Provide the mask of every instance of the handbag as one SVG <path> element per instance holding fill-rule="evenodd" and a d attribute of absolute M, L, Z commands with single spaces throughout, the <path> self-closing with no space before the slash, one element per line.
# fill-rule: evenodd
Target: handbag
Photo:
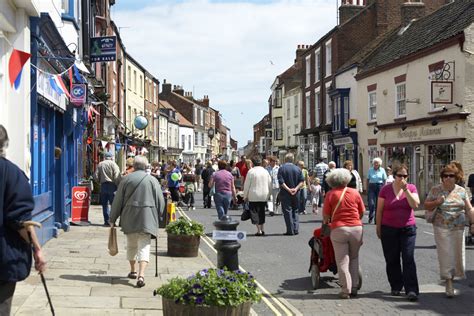
<path fill-rule="evenodd" d="M 116 228 L 115 227 L 111 227 L 109 232 L 108 245 L 108 250 L 110 255 L 113 256 L 117 255 L 118 251 L 117 236 Z"/>
<path fill-rule="evenodd" d="M 333 218 L 337 211 L 347 190 L 347 187 L 345 187 L 331 215 L 331 218 Z M 329 236 L 330 234 L 331 229 L 329 224 L 328 223 L 326 224 L 323 223 L 321 227 L 321 235 L 324 236 Z"/>
<path fill-rule="evenodd" d="M 251 214 L 249 209 L 244 207 L 244 209 L 241 215 L 241 220 L 244 221 L 249 220 L 251 218 Z"/>
<path fill-rule="evenodd" d="M 425 219 L 427 222 L 428 223 L 433 223 L 434 220 L 437 212 L 438 212 L 438 208 L 437 207 L 432 210 L 425 210 Z"/>

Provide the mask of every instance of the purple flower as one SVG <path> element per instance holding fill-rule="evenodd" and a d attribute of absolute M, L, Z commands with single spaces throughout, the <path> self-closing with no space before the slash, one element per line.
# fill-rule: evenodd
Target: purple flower
<path fill-rule="evenodd" d="M 189 297 L 186 293 L 185 296 L 184 294 L 182 298 L 187 302 L 191 299 Z"/>
<path fill-rule="evenodd" d="M 196 296 L 195 303 L 199 305 L 204 303 L 204 298 L 199 296 L 197 298 Z"/>
<path fill-rule="evenodd" d="M 206 276 L 208 273 L 208 269 L 204 269 L 200 271 L 199 270 L 199 275 L 204 276 Z"/>
<path fill-rule="evenodd" d="M 225 271 L 221 269 L 217 270 L 217 275 L 220 276 L 223 274 L 224 274 Z"/>

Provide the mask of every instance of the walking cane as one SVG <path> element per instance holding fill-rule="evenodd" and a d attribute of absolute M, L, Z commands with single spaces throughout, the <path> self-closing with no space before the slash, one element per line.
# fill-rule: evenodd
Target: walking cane
<path fill-rule="evenodd" d="M 29 226 L 32 226 L 41 227 L 41 224 L 37 222 L 31 221 L 26 221 L 22 223 L 24 228 L 27 230 L 28 237 L 30 244 L 31 247 L 34 253 L 34 247 L 32 239 L 31 233 L 28 229 Z M 51 311 L 52 315 L 55 316 L 55 313 L 54 308 L 52 304 L 51 298 L 47 287 L 46 282 L 44 275 L 40 271 L 39 275 L 40 274 L 41 281 L 45 290 L 48 301 Z"/>
<path fill-rule="evenodd" d="M 158 277 L 158 248 L 157 246 L 158 234 L 155 238 L 155 277 Z"/>

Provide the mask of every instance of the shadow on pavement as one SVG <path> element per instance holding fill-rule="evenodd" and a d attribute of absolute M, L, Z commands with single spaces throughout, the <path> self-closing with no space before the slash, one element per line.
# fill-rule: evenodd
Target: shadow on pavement
<path fill-rule="evenodd" d="M 100 276 L 90 275 L 86 276 L 82 275 L 62 275 L 58 277 L 66 280 L 80 281 L 87 282 L 96 282 L 108 284 L 116 284 L 127 285 L 133 287 L 134 287 L 134 285 L 129 283 L 129 279 L 125 277 L 117 276 Z"/>
<path fill-rule="evenodd" d="M 432 245 L 430 246 L 415 246 L 415 249 L 436 249 L 436 245 Z"/>
<path fill-rule="evenodd" d="M 305 291 L 310 292 L 314 291 L 311 284 L 311 279 L 308 275 L 308 277 L 303 277 L 295 279 L 284 280 L 280 287 L 281 289 L 291 291 Z M 332 276 L 321 276 L 320 280 L 319 289 L 327 289 L 339 287 L 337 284 L 334 284 L 336 278 Z"/>

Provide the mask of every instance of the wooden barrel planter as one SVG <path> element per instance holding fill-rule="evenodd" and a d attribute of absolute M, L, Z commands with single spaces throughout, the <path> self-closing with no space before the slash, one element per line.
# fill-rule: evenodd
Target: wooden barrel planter
<path fill-rule="evenodd" d="M 162 298 L 163 314 L 165 316 L 193 316 L 197 315 L 204 316 L 246 316 L 250 315 L 251 302 L 243 303 L 237 306 L 231 307 L 205 306 L 197 305 L 193 305 L 177 304 L 171 299 Z"/>
<path fill-rule="evenodd" d="M 167 255 L 174 257 L 197 257 L 200 243 L 200 236 L 179 235 L 171 234 L 167 234 Z"/>

